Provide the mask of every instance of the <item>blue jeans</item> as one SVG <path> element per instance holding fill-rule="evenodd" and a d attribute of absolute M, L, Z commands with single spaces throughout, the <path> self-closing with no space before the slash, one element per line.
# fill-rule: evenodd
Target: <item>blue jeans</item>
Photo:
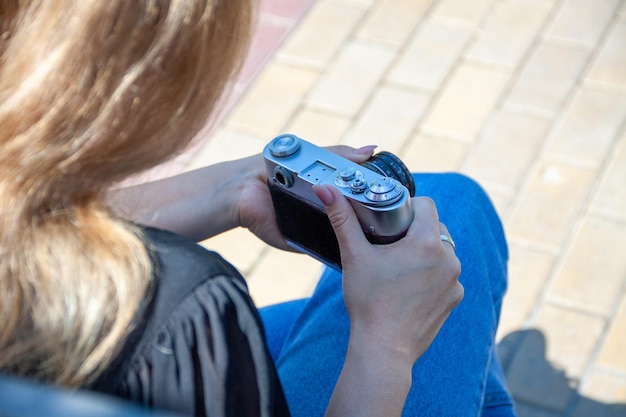
<path fill-rule="evenodd" d="M 403 416 L 437 417 L 452 416 L 492 417 L 515 416 L 513 401 L 507 389 L 503 373 L 495 352 L 495 336 L 503 296 L 506 289 L 508 251 L 501 223 L 488 197 L 475 182 L 459 174 L 415 174 L 416 194 L 434 198 L 438 208 L 440 219 L 448 228 L 456 244 L 456 253 L 462 264 L 460 280 L 465 290 L 464 299 L 449 317 L 430 347 L 414 366 L 412 387 L 406 401 Z M 343 302 L 340 273 L 328 268 L 323 273 L 312 297 L 261 309 L 270 347 L 293 417 L 322 417 L 342 368 L 348 342 L 349 322 Z"/>

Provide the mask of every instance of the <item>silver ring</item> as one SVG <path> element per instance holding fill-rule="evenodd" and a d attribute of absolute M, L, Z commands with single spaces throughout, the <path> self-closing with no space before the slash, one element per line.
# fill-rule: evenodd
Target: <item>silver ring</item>
<path fill-rule="evenodd" d="M 448 236 L 443 234 L 440 234 L 440 237 L 443 242 L 447 242 L 448 243 L 452 246 L 453 250 L 455 250 L 455 244 L 451 237 Z"/>

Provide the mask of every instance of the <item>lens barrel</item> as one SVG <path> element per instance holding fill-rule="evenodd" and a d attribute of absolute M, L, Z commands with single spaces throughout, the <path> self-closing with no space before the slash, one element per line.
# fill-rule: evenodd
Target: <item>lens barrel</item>
<path fill-rule="evenodd" d="M 362 166 L 380 174 L 395 179 L 407 188 L 411 197 L 415 196 L 415 185 L 412 174 L 402 161 L 398 157 L 391 153 L 386 151 L 382 151 L 361 164 Z"/>

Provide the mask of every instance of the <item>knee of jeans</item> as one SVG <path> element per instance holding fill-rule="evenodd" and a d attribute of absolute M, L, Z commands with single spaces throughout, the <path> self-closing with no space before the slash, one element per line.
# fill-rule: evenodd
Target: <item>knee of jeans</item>
<path fill-rule="evenodd" d="M 464 174 L 460 173 L 446 173 L 446 182 L 454 184 L 455 188 L 461 189 L 473 195 L 488 199 L 488 196 L 485 190 L 479 182 L 472 178 Z"/>
<path fill-rule="evenodd" d="M 413 174 L 416 182 L 419 182 L 423 175 L 427 175 L 428 181 L 431 189 L 444 189 L 448 191 L 449 196 L 450 192 L 460 198 L 471 199 L 475 203 L 476 199 L 483 206 L 494 207 L 487 193 L 480 183 L 474 179 L 464 174 L 456 172 L 445 172 L 447 173 L 425 174 L 421 174 L 417 173 Z"/>
<path fill-rule="evenodd" d="M 502 222 L 491 199 L 481 184 L 472 178 L 462 173 L 451 172 L 447 173 L 433 174 L 425 179 L 419 174 L 415 175 L 416 182 L 428 183 L 428 186 L 440 200 L 442 212 L 442 216 L 450 220 L 451 216 L 457 217 L 463 213 L 469 216 L 481 215 L 488 225 L 491 234 L 498 244 L 504 258 L 508 258 L 508 251 Z M 440 192 L 436 190 L 445 190 Z"/>

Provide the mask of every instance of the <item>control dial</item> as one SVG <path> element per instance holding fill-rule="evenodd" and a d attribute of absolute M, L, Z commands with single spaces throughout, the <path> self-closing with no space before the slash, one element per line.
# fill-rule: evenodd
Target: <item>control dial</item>
<path fill-rule="evenodd" d="M 363 173 L 353 167 L 348 167 L 340 169 L 338 175 L 337 175 L 334 180 L 335 185 L 342 188 L 352 188 L 352 183 L 356 181 L 357 183 L 362 182 L 364 183 L 363 178 Z M 366 189 L 360 191 L 361 193 Z"/>
<path fill-rule="evenodd" d="M 382 177 L 372 183 L 365 192 L 365 197 L 370 201 L 374 203 L 383 205 L 390 204 L 400 199 L 403 194 L 403 189 L 397 185 L 397 182 L 388 177 Z"/>

